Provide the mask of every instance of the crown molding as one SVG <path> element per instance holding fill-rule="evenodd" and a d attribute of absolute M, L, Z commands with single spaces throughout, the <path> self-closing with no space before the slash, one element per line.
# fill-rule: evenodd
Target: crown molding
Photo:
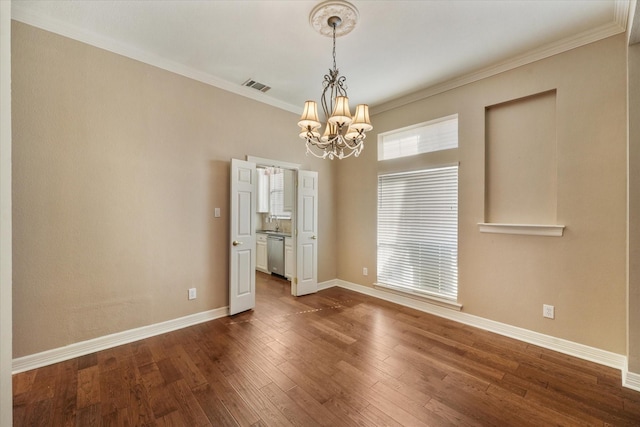
<path fill-rule="evenodd" d="M 630 5 L 627 27 L 628 29 L 628 44 L 631 45 L 638 43 L 640 43 L 640 3 L 637 2 L 637 0 L 631 0 Z"/>
<path fill-rule="evenodd" d="M 14 1 L 12 5 L 12 19 L 48 31 L 121 55 L 192 79 L 247 98 L 273 106 L 296 114 L 300 114 L 300 107 L 270 97 L 262 93 L 191 68 L 170 60 L 79 28 L 41 14 L 30 12 Z M 636 0 L 615 0 L 613 21 L 609 23 L 582 33 L 542 47 L 474 72 L 426 88 L 372 107 L 371 114 L 377 114 L 469 84 L 527 64 L 531 63 L 625 32 L 627 28 L 631 5 Z"/>
<path fill-rule="evenodd" d="M 130 45 L 113 40 L 47 16 L 27 10 L 17 2 L 13 2 L 12 7 L 12 19 L 80 42 L 151 65 L 218 88 L 280 109 L 299 114 L 302 108 L 276 99 L 255 90 L 219 78 L 160 56 L 141 50 Z"/>
<path fill-rule="evenodd" d="M 523 54 L 474 72 L 429 87 L 378 105 L 371 108 L 371 115 L 377 114 L 415 102 L 489 77 L 568 51 L 621 33 L 626 31 L 628 17 L 630 6 L 630 0 L 615 0 L 614 20 L 611 22 L 568 38 L 546 45 Z"/>

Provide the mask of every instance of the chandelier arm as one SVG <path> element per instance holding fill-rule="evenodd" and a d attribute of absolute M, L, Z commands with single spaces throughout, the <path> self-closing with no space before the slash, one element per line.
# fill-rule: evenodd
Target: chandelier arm
<path fill-rule="evenodd" d="M 336 97 L 333 96 L 333 77 L 329 75 L 325 75 L 323 84 L 324 88 L 321 97 L 321 103 L 325 117 L 325 123 L 329 119 L 330 115 L 330 111 L 333 109 L 333 105 L 328 105 L 327 100 L 326 93 L 328 89 L 331 89 L 331 95 L 330 99 L 332 100 Z M 328 108 L 331 107 L 331 109 Z"/>
<path fill-rule="evenodd" d="M 324 150 L 332 144 L 330 142 L 326 142 L 319 140 L 315 137 L 310 138 L 308 136 L 306 140 L 307 143 L 317 147 L 320 149 Z"/>
<path fill-rule="evenodd" d="M 364 140 L 367 136 L 364 134 L 360 134 L 356 137 L 351 139 L 344 138 L 345 143 L 348 148 L 353 149 L 354 149 L 363 144 Z"/>

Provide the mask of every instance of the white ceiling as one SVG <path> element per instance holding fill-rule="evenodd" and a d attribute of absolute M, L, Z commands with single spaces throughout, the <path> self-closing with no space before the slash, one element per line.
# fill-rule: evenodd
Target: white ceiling
<path fill-rule="evenodd" d="M 95 45 L 265 102 L 295 112 L 300 112 L 305 99 L 319 100 L 322 79 L 332 65 L 331 39 L 316 33 L 309 24 L 308 15 L 318 1 L 290 0 L 183 1 L 155 0 L 121 1 L 58 0 L 50 1 L 12 0 L 12 17 L 17 20 Z M 361 14 L 356 29 L 336 41 L 337 67 L 346 77 L 351 104 L 366 103 L 374 107 L 404 95 L 438 91 L 625 31 L 629 12 L 629 0 L 485 0 L 379 1 L 351 0 Z M 242 86 L 249 77 L 273 88 L 266 94 Z"/>

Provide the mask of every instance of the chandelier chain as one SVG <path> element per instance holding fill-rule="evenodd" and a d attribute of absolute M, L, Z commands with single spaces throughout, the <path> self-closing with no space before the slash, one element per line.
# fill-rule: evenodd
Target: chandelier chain
<path fill-rule="evenodd" d="M 332 25 L 333 29 L 333 70 L 335 71 L 337 67 L 336 64 L 336 30 L 337 24 L 335 23 Z"/>

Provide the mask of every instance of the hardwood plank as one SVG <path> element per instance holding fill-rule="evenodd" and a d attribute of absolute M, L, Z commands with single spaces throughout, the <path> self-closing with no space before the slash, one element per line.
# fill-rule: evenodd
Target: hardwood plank
<path fill-rule="evenodd" d="M 365 408 L 359 411 L 362 416 L 372 425 L 377 426 L 402 427 L 403 425 L 395 420 L 388 414 L 374 405 L 370 405 Z"/>
<path fill-rule="evenodd" d="M 139 368 L 143 384 L 149 397 L 149 404 L 156 419 L 164 417 L 166 415 L 178 410 L 178 404 L 169 392 L 161 373 L 156 364 L 152 363 L 143 366 Z"/>
<path fill-rule="evenodd" d="M 129 389 L 127 383 L 123 381 L 124 373 L 123 369 L 120 367 L 107 372 L 103 372 L 99 374 L 100 390 L 100 399 L 102 415 L 104 416 L 108 414 L 125 408 L 129 406 Z"/>
<path fill-rule="evenodd" d="M 196 363 L 200 370 L 207 379 L 210 390 L 222 404 L 225 410 L 229 412 L 237 423 L 241 426 L 250 426 L 255 424 L 260 421 L 260 417 L 235 390 L 231 386 L 227 379 L 214 363 L 204 354 L 200 354 L 199 360 Z M 205 407 L 204 410 L 207 415 L 215 409 Z M 210 395 L 207 400 L 217 402 Z M 224 413 L 220 416 L 224 417 Z"/>
<path fill-rule="evenodd" d="M 163 359 L 156 362 L 157 367 L 164 380 L 165 384 L 169 384 L 178 380 L 183 379 L 182 373 L 179 371 L 173 362 L 172 358 L 168 357 L 168 358 Z"/>
<path fill-rule="evenodd" d="M 203 427 L 212 426 L 212 425 L 187 383 L 183 378 L 170 384 L 169 389 L 179 406 L 182 417 L 186 425 L 193 427 Z"/>
<path fill-rule="evenodd" d="M 228 378 L 230 384 L 243 399 L 259 414 L 261 419 L 268 424 L 278 426 L 294 426 L 287 418 L 260 390 L 256 389 L 254 385 L 244 377 L 242 373 L 238 372 Z"/>
<path fill-rule="evenodd" d="M 126 414 L 129 425 L 151 425 L 155 424 L 153 411 L 150 404 L 150 398 L 144 385 L 142 376 L 138 368 L 136 357 L 130 357 L 120 362 L 120 369 L 122 374 L 121 379 L 123 386 L 123 393 L 127 402 L 126 411 L 118 411 L 121 415 Z"/>
<path fill-rule="evenodd" d="M 306 412 L 311 416 L 316 423 L 323 426 L 330 426 L 339 424 L 338 420 L 333 413 L 328 410 L 309 394 L 300 387 L 296 386 L 287 391 L 287 395 Z"/>
<path fill-rule="evenodd" d="M 132 352 L 138 366 L 143 366 L 154 362 L 153 353 L 152 353 L 146 340 L 132 343 Z"/>
<path fill-rule="evenodd" d="M 484 425 L 483 423 L 449 407 L 445 404 L 437 399 L 432 399 L 424 405 L 426 408 L 439 417 L 441 421 L 437 425 L 443 426 L 470 427 L 480 427 Z"/>
<path fill-rule="evenodd" d="M 374 421 L 370 420 L 370 417 L 363 415 L 368 404 L 357 410 L 348 402 L 345 402 L 340 396 L 334 396 L 322 404 L 323 406 L 333 413 L 335 413 L 339 420 L 338 426 L 375 426 Z"/>
<path fill-rule="evenodd" d="M 180 372 L 181 377 L 186 381 L 190 388 L 194 388 L 207 383 L 206 379 L 199 370 L 192 358 L 186 351 L 182 345 L 174 346 L 174 356 L 170 359 L 173 363 L 173 364 Z"/>
<path fill-rule="evenodd" d="M 415 398 L 409 397 L 381 382 L 377 382 L 372 388 L 372 391 L 390 404 L 395 408 L 399 408 L 408 414 L 427 425 L 441 425 L 446 424 L 445 420 L 431 410 L 425 405 L 431 400 L 430 396 L 425 402 L 422 393 L 416 393 Z"/>
<path fill-rule="evenodd" d="M 333 377 L 335 381 L 342 382 L 350 381 L 362 385 L 366 387 L 370 387 L 377 382 L 379 382 L 377 378 L 357 368 L 342 360 L 337 363 L 338 371 Z"/>
<path fill-rule="evenodd" d="M 274 383 L 270 383 L 260 390 L 266 397 L 289 421 L 292 425 L 301 426 L 319 426 L 322 425 L 318 423 L 311 417 L 299 406 L 283 391 Z"/>
<path fill-rule="evenodd" d="M 27 405 L 24 419 L 22 420 L 26 426 L 52 426 L 52 421 L 50 415 L 52 408 L 52 399 L 40 399 L 42 400 L 37 400 Z"/>
<path fill-rule="evenodd" d="M 92 353 L 79 357 L 77 360 L 77 365 L 78 363 L 77 369 L 80 370 L 89 368 L 97 365 L 98 364 L 98 360 L 97 353 Z"/>
<path fill-rule="evenodd" d="M 93 426 L 102 426 L 102 418 L 100 404 L 96 404 L 79 409 L 76 416 L 76 427 Z M 24 425 L 30 425 L 29 423 Z"/>
<path fill-rule="evenodd" d="M 225 406 L 223 400 L 220 399 L 213 387 L 209 384 L 205 384 L 194 389 L 192 391 L 200 406 L 213 426 L 239 426 L 238 422 L 233 417 L 233 416 Z"/>
<path fill-rule="evenodd" d="M 79 363 L 76 359 L 61 363 L 60 374 L 56 382 L 56 389 L 54 393 L 52 413 L 51 416 L 52 424 L 56 426 L 71 426 L 75 424 L 75 414 L 77 406 L 77 378 Z"/>
<path fill-rule="evenodd" d="M 33 386 L 38 370 L 34 368 L 34 370 L 24 372 L 18 375 L 14 375 L 12 378 L 13 396 L 21 395 L 30 391 Z"/>
<path fill-rule="evenodd" d="M 300 370 L 289 362 L 286 362 L 278 366 L 278 367 L 282 372 L 307 393 L 313 397 L 318 402 L 323 403 L 330 399 L 334 392 L 323 385 L 316 382 L 306 373 L 304 368 Z"/>
<path fill-rule="evenodd" d="M 96 404 L 100 402 L 100 391 L 99 370 L 97 365 L 92 366 L 92 367 L 78 371 L 77 388 L 77 408 L 80 409 Z"/>

